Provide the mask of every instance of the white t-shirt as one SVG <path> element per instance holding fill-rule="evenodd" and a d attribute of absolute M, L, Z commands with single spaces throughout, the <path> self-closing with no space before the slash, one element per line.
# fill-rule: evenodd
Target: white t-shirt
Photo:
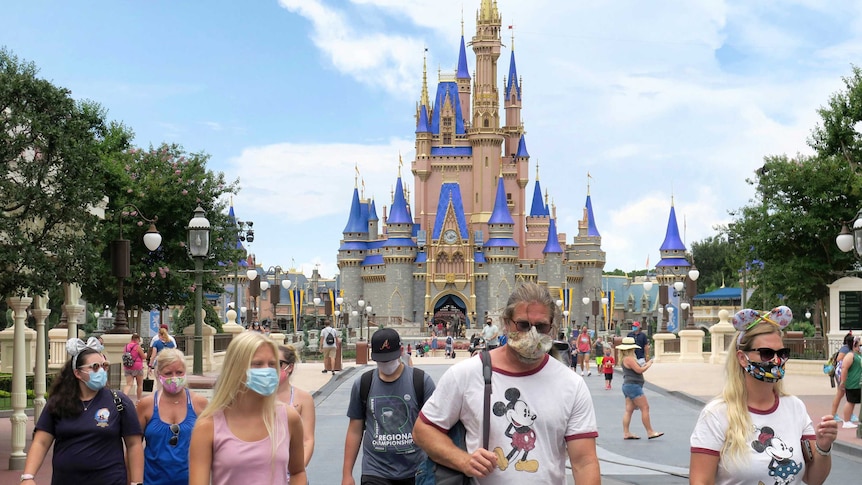
<path fill-rule="evenodd" d="M 775 406 L 765 411 L 748 409 L 754 425 L 749 434 L 748 443 L 749 452 L 742 463 L 732 463 L 720 458 L 715 485 L 764 483 L 801 484 L 805 466 L 803 454 L 802 440 L 815 440 L 814 428 L 804 403 L 795 396 L 776 397 Z M 707 404 L 701 412 L 690 439 L 691 453 L 703 453 L 720 456 L 728 426 L 727 407 L 723 400 L 717 399 Z"/>
<path fill-rule="evenodd" d="M 499 340 L 498 336 L 499 330 L 497 326 L 493 324 L 489 325 L 485 325 L 482 330 L 483 337 L 487 345 L 499 345 Z"/>
<path fill-rule="evenodd" d="M 328 326 L 321 331 L 320 337 L 323 343 L 323 347 L 328 348 L 335 348 L 337 345 L 338 331 L 332 327 Z M 332 344 L 326 344 L 326 338 L 328 334 L 332 334 L 334 339 Z"/>
<path fill-rule="evenodd" d="M 564 366 L 557 360 L 546 356 L 539 368 L 528 373 L 513 374 L 494 369 L 492 379 L 489 450 L 498 455 L 498 464 L 514 451 L 504 470 L 497 468 L 488 476 L 473 482 L 483 485 L 505 485 L 517 483 L 566 484 L 567 442 L 571 440 L 598 437 L 597 424 L 591 396 L 583 378 Z M 465 426 L 467 451 L 471 453 L 482 446 L 482 421 L 484 401 L 484 384 L 481 359 L 476 356 L 451 367 L 441 378 L 436 388 L 447 391 L 433 394 L 420 413 L 420 419 L 446 433 L 460 419 Z"/>

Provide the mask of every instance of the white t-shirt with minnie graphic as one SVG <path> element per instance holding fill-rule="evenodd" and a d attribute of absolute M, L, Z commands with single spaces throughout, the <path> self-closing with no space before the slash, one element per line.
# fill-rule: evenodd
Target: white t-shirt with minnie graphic
<path fill-rule="evenodd" d="M 805 465 L 803 455 L 802 440 L 814 440 L 815 436 L 813 425 L 803 401 L 794 396 L 776 396 L 775 404 L 768 410 L 749 409 L 753 426 L 748 435 L 748 453 L 738 464 L 720 457 L 715 485 L 749 484 L 760 482 L 790 484 L 802 483 Z M 691 452 L 719 456 L 725 441 L 728 423 L 726 402 L 716 399 L 706 405 L 699 416 L 690 440 Z"/>

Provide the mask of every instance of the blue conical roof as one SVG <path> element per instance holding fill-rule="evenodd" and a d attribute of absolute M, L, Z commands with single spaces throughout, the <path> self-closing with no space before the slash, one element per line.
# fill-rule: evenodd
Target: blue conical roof
<path fill-rule="evenodd" d="M 526 145 L 525 140 L 525 136 L 522 134 L 519 140 L 517 152 L 515 157 L 522 158 L 528 158 L 529 156 Z"/>
<path fill-rule="evenodd" d="M 416 133 L 427 133 L 431 132 L 429 125 L 428 114 L 426 106 L 424 104 L 420 106 L 419 119 L 417 120 L 417 124 Z"/>
<path fill-rule="evenodd" d="M 600 237 L 600 234 L 598 230 L 596 225 L 592 207 L 590 195 L 587 195 L 586 201 L 586 205 L 588 221 L 588 236 L 593 236 Z"/>
<path fill-rule="evenodd" d="M 559 243 L 555 220 L 551 217 L 548 234 L 548 238 L 545 246 L 543 250 L 543 254 L 547 254 L 551 253 L 558 254 L 562 254 L 563 251 Z"/>
<path fill-rule="evenodd" d="M 665 238 L 660 248 L 663 251 L 671 251 L 676 250 L 685 251 L 685 246 L 680 237 L 674 206 L 672 204 L 671 208 Z"/>
<path fill-rule="evenodd" d="M 397 180 L 394 200 L 392 204 L 387 222 L 387 224 L 393 224 L 400 223 L 404 224 L 412 222 L 408 213 L 406 201 L 404 195 L 401 177 L 399 176 Z"/>
<path fill-rule="evenodd" d="M 471 79 L 467 65 L 467 61 L 465 45 L 464 37 L 462 34 L 461 38 L 459 54 L 458 67 L 456 78 L 460 79 Z"/>
<path fill-rule="evenodd" d="M 358 188 L 354 188 L 354 190 L 350 212 L 348 221 L 342 233 L 367 233 L 367 219 L 363 220 L 361 204 L 359 199 Z"/>
<path fill-rule="evenodd" d="M 532 201 L 530 215 L 532 217 L 536 217 L 549 216 L 542 198 L 542 193 L 539 180 L 536 180 L 535 185 Z"/>
<path fill-rule="evenodd" d="M 372 199 L 370 203 L 368 221 L 378 221 L 379 219 L 377 215 L 375 201 Z"/>
<path fill-rule="evenodd" d="M 512 51 L 510 58 L 510 67 L 507 81 L 505 91 L 505 97 L 508 101 L 511 92 L 514 88 L 516 97 L 520 102 L 521 98 L 521 89 L 518 82 L 514 51 Z"/>
<path fill-rule="evenodd" d="M 508 209 L 504 185 L 502 177 L 499 177 L 494 208 L 488 223 L 491 224 L 514 224 L 513 219 Z"/>

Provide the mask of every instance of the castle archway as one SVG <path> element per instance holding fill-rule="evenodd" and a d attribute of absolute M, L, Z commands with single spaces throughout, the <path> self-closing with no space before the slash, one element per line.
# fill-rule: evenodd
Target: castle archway
<path fill-rule="evenodd" d="M 431 321 L 431 325 L 438 331 L 438 335 L 445 335 L 445 331 L 451 331 L 454 336 L 459 337 L 463 336 L 468 325 L 467 312 L 467 307 L 464 301 L 460 296 L 451 293 L 440 295 L 434 304 L 434 309 Z"/>

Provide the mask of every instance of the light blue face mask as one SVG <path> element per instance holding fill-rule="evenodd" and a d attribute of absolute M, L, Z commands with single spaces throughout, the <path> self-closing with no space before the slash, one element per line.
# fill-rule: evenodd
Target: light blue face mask
<path fill-rule="evenodd" d="M 89 379 L 84 383 L 87 387 L 94 391 L 98 391 L 105 386 L 108 378 L 107 372 L 103 369 L 99 369 L 98 371 L 94 372 L 89 372 Z"/>
<path fill-rule="evenodd" d="M 277 370 L 273 368 L 251 368 L 247 370 L 247 376 L 246 385 L 250 390 L 263 396 L 269 396 L 273 394 L 277 388 L 279 383 L 279 378 Z"/>

